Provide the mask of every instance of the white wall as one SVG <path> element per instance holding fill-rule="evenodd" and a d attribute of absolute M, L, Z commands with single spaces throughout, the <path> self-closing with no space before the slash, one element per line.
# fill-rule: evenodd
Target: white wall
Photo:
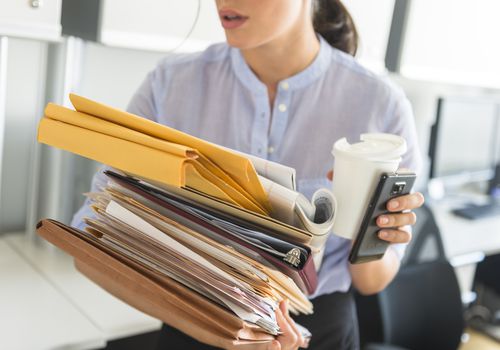
<path fill-rule="evenodd" d="M 375 1 L 357 0 L 343 0 L 344 4 L 353 18 L 360 38 L 358 51 L 356 57 L 367 67 L 377 72 L 385 72 L 385 53 L 389 36 L 392 17 L 395 0 L 379 0 Z"/>
<path fill-rule="evenodd" d="M 154 52 L 109 47 L 93 43 L 88 43 L 85 48 L 84 53 L 84 58 L 81 77 L 81 84 L 79 93 L 92 99 L 100 101 L 104 101 L 108 104 L 120 108 L 126 108 L 130 99 L 145 77 L 147 73 L 155 67 L 160 59 L 167 54 Z"/>

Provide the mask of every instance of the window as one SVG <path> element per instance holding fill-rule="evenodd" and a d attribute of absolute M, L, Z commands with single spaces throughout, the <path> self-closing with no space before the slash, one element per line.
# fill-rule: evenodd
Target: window
<path fill-rule="evenodd" d="M 356 56 L 362 64 L 375 71 L 380 72 L 385 70 L 385 55 L 395 0 L 379 0 L 375 1 L 357 0 L 344 0 L 343 2 L 350 12 L 357 27 L 360 38 L 360 46 Z"/>
<path fill-rule="evenodd" d="M 473 2 L 462 0 L 418 0 L 411 3 L 406 33 L 403 44 L 401 67 L 401 75 L 411 78 L 488 87 L 500 87 L 500 45 L 497 37 L 500 32 L 500 22 L 498 18 L 500 11 L 500 0 L 478 0 Z"/>

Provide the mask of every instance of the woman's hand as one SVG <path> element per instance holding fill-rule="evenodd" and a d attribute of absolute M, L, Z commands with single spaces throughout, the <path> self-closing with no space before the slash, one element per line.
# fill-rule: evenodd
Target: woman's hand
<path fill-rule="evenodd" d="M 390 200 L 387 204 L 387 208 L 390 213 L 377 217 L 377 224 L 381 229 L 378 234 L 381 239 L 391 243 L 409 243 L 412 237 L 408 227 L 416 222 L 416 215 L 410 211 L 423 205 L 424 201 L 423 195 L 417 192 L 412 194 L 406 195 Z M 400 259 L 395 250 L 388 249 L 382 259 L 361 264 L 355 264 L 349 265 L 353 285 L 362 294 L 367 295 L 377 293 L 384 289 L 392 280 L 399 269 L 400 263 Z M 333 178 L 333 171 L 329 171 L 327 176 L 331 181 Z"/>
<path fill-rule="evenodd" d="M 416 224 L 416 215 L 411 210 L 421 207 L 424 202 L 424 196 L 419 192 L 401 196 L 391 200 L 387 204 L 387 210 L 391 212 L 398 212 L 405 211 L 402 213 L 397 213 L 381 215 L 377 219 L 377 225 L 382 229 L 377 233 L 380 239 L 393 243 L 408 243 L 411 239 L 411 234 L 407 227 Z"/>
<path fill-rule="evenodd" d="M 412 237 L 410 226 L 415 224 L 416 220 L 416 215 L 411 210 L 422 206 L 424 202 L 424 198 L 421 193 L 417 192 L 411 194 L 405 195 L 389 200 L 387 204 L 387 210 L 392 213 L 380 215 L 376 220 L 377 224 L 381 229 L 378 233 L 379 238 L 392 244 L 397 243 L 407 243 L 411 241 Z M 387 249 L 382 259 L 360 264 L 350 265 L 350 270 L 353 283 L 357 290 L 362 294 L 367 295 L 377 293 L 384 289 L 393 279 L 399 270 L 400 264 L 400 258 L 395 250 Z"/>
<path fill-rule="evenodd" d="M 307 348 L 308 344 L 308 341 L 304 339 L 299 330 L 298 330 L 294 321 L 290 316 L 288 311 L 287 302 L 282 300 L 276 312 L 277 322 L 280 328 L 281 334 L 272 342 L 270 344 L 268 348 L 270 350 L 294 350 L 300 347 Z"/>
<path fill-rule="evenodd" d="M 408 243 L 411 239 L 411 234 L 406 227 L 416 224 L 416 215 L 412 212 L 407 212 L 422 206 L 424 202 L 424 197 L 419 191 L 411 194 L 402 196 L 391 200 L 387 203 L 387 210 L 391 212 L 397 212 L 393 214 L 380 215 L 377 219 L 377 224 L 381 229 L 378 234 L 380 239 L 393 243 Z M 332 181 L 333 179 L 333 169 L 327 173 L 327 178 Z M 405 213 L 396 213 L 403 211 Z"/>

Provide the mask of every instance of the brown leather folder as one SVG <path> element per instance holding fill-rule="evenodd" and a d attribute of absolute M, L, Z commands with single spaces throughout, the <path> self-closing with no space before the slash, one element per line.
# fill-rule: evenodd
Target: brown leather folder
<path fill-rule="evenodd" d="M 75 266 L 87 277 L 116 297 L 139 310 L 159 319 L 169 325 L 206 344 L 227 349 L 266 349 L 274 337 L 266 333 L 259 327 L 243 321 L 231 312 L 179 283 L 165 276 L 160 275 L 147 267 L 109 249 L 91 235 L 53 220 L 41 220 L 37 226 L 37 234 L 75 258 Z"/>

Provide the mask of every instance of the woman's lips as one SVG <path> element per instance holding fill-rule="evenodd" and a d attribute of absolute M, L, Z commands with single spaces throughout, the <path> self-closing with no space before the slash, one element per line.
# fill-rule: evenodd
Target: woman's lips
<path fill-rule="evenodd" d="M 222 25 L 224 29 L 233 29 L 237 28 L 241 26 L 247 21 L 248 17 L 242 15 L 232 10 L 222 10 L 218 12 L 220 13 L 219 14 Z"/>

